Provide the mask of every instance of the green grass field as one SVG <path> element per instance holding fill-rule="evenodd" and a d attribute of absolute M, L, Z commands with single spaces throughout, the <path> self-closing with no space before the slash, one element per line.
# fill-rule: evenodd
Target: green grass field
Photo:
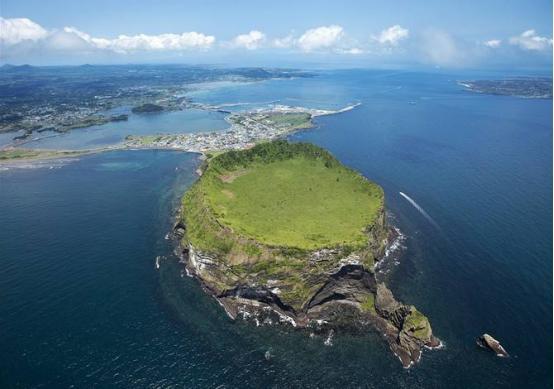
<path fill-rule="evenodd" d="M 202 182 L 202 188 L 218 222 L 229 227 L 237 234 L 251 238 L 267 245 L 293 247 L 303 249 L 312 249 L 343 245 L 361 247 L 367 243 L 367 237 L 364 233 L 365 228 L 373 223 L 383 204 L 383 193 L 380 187 L 368 181 L 353 171 L 339 164 L 329 167 L 324 160 L 299 156 L 293 158 L 269 162 L 255 162 L 244 167 L 211 176 Z"/>
<path fill-rule="evenodd" d="M 270 120 L 275 124 L 281 126 L 285 126 L 289 127 L 293 129 L 300 128 L 306 128 L 311 126 L 311 115 L 307 113 L 287 113 L 285 114 L 273 114 L 269 116 L 269 120 Z"/>
<path fill-rule="evenodd" d="M 28 160 L 39 159 L 46 159 L 50 158 L 76 156 L 83 153 L 78 151 L 67 151 L 45 150 L 36 150 L 20 148 L 12 148 L 8 149 L 0 150 L 0 161 L 6 161 L 22 159 Z"/>
<path fill-rule="evenodd" d="M 0 160 L 18 159 L 23 158 L 32 158 L 36 157 L 40 155 L 39 151 L 30 150 L 26 149 L 9 149 L 7 150 L 0 150 Z"/>

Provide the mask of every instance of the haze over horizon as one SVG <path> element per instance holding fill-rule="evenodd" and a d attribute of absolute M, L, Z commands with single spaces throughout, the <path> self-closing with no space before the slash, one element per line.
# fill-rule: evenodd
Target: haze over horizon
<path fill-rule="evenodd" d="M 451 5 L 435 0 L 421 4 L 405 1 L 386 4 L 375 2 L 349 1 L 345 3 L 323 1 L 313 5 L 287 1 L 261 5 L 252 1 L 243 1 L 233 4 L 212 1 L 199 3 L 165 1 L 162 7 L 154 1 L 142 1 L 139 6 L 129 0 L 113 3 L 105 0 L 75 4 L 59 0 L 48 2 L 6 0 L 0 9 L 0 64 L 62 65 L 147 63 L 222 64 L 238 66 L 359 67 L 390 68 L 530 69 L 550 70 L 552 65 L 552 3 L 547 1 L 524 2 L 492 0 Z"/>

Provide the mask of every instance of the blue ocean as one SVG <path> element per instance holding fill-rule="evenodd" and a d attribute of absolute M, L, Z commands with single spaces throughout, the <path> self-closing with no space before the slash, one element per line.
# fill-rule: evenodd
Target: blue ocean
<path fill-rule="evenodd" d="M 316 118 L 316 127 L 290 136 L 291 141 L 311 142 L 329 149 L 338 159 L 384 187 L 390 222 L 402 233 L 401 247 L 383 265 L 380 275 L 400 301 L 415 305 L 427 315 L 444 348 L 425 351 L 418 365 L 405 370 L 377 332 L 361 336 L 337 334 L 329 347 L 318 337 L 280 327 L 258 327 L 230 320 L 217 303 L 203 292 L 197 281 L 186 276 L 167 238 L 182 193 L 195 181 L 199 155 L 168 151 L 116 151 L 0 171 L 0 387 L 50 387 L 327 388 L 542 388 L 552 386 L 552 101 L 471 93 L 457 83 L 462 80 L 504 77 L 508 74 L 343 70 L 318 72 L 315 77 L 236 84 L 229 83 L 198 90 L 190 96 L 197 102 L 241 107 L 261 107 L 273 103 L 335 110 L 354 103 L 362 104 L 349 112 Z M 130 118 L 131 130 L 112 124 L 43 140 L 45 147 L 78 148 L 115 143 L 130 131 L 145 133 L 213 130 L 226 127 L 219 114 L 195 113 L 161 114 L 144 120 Z M 511 357 L 502 359 L 476 346 L 475 339 L 486 331 L 501 341 Z"/>

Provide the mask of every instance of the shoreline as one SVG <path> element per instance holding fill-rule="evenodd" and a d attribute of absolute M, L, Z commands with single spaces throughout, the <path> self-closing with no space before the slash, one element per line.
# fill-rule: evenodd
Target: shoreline
<path fill-rule="evenodd" d="M 362 338 L 364 335 L 359 333 L 361 329 L 344 328 L 336 327 L 326 320 L 317 320 L 307 323 L 303 320 L 296 320 L 277 307 L 246 298 L 237 298 L 236 302 L 226 301 L 214 291 L 198 273 L 196 263 L 191 263 L 190 254 L 185 256 L 184 251 L 190 251 L 192 247 L 184 247 L 179 236 L 176 232 L 176 226 L 180 225 L 180 214 L 182 210 L 181 205 L 174 214 L 174 226 L 168 234 L 174 245 L 174 254 L 177 258 L 179 263 L 187 276 L 196 280 L 203 291 L 215 300 L 230 320 L 235 321 L 240 320 L 258 326 L 281 326 L 296 331 L 303 331 L 311 338 L 315 336 L 321 336 L 323 340 L 322 347 L 333 346 L 329 339 L 335 336 L 337 332 L 342 333 L 358 334 Z M 430 343 L 422 345 L 414 359 L 395 343 L 395 334 L 392 334 L 385 318 L 378 316 L 366 318 L 366 324 L 382 336 L 387 342 L 390 350 L 401 363 L 403 369 L 408 370 L 420 362 L 424 352 L 443 350 L 446 346 L 442 340 L 434 336 Z M 396 235 L 397 227 L 390 226 L 392 237 L 387 245 L 385 250 L 398 251 L 398 248 L 393 248 L 399 238 L 402 239 L 403 235 Z M 390 255 L 384 254 L 375 265 L 375 271 L 381 262 L 389 259 Z M 337 274 L 351 266 L 351 264 L 345 263 L 340 266 L 335 274 Z M 279 320 L 268 319 L 272 314 Z M 156 261 L 156 270 L 159 268 Z"/>
<path fill-rule="evenodd" d="M 270 108 L 252 110 L 241 113 L 230 113 L 223 119 L 231 126 L 221 131 L 184 133 L 180 134 L 154 134 L 134 137 L 130 136 L 123 142 L 93 149 L 75 150 L 36 149 L 20 147 L 11 145 L 0 148 L 0 166 L 16 166 L 37 162 L 59 160 L 65 158 L 73 158 L 111 151 L 159 150 L 195 153 L 203 155 L 230 150 L 240 150 L 249 148 L 260 142 L 281 139 L 297 132 L 307 130 L 315 127 L 313 119 L 322 116 L 341 114 L 356 108 L 362 104 L 358 102 L 336 110 L 326 110 L 276 105 Z M 267 124 L 253 118 L 266 116 L 307 115 L 309 120 L 296 126 L 277 127 L 276 125 Z M 36 154 L 28 157 L 9 157 L 2 159 L 2 153 L 18 152 Z M 214 109 L 207 105 L 200 108 L 209 111 Z M 244 118 L 244 122 L 238 121 Z"/>

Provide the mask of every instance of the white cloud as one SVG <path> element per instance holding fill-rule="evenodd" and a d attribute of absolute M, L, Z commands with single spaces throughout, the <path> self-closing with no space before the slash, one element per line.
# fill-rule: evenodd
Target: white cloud
<path fill-rule="evenodd" d="M 296 41 L 292 34 L 282 38 L 277 38 L 273 40 L 272 45 L 273 47 L 280 48 L 289 48 L 295 45 Z"/>
<path fill-rule="evenodd" d="M 262 46 L 266 39 L 265 33 L 257 30 L 253 30 L 246 34 L 242 34 L 237 36 L 231 41 L 230 46 L 238 48 L 244 48 L 250 50 L 254 50 Z"/>
<path fill-rule="evenodd" d="M 498 39 L 490 39 L 492 40 L 488 40 L 484 42 L 483 41 L 483 46 L 484 45 L 490 48 L 497 48 L 501 46 L 502 41 Z"/>
<path fill-rule="evenodd" d="M 215 37 L 195 32 L 187 32 L 180 34 L 173 34 L 169 33 L 156 35 L 152 35 L 140 34 L 131 36 L 125 35 L 121 35 L 114 39 L 98 38 L 91 37 L 89 34 L 82 32 L 73 27 L 65 27 L 64 32 L 74 34 L 92 45 L 93 47 L 101 49 L 108 49 L 122 53 L 134 51 L 178 51 L 192 49 L 205 49 L 210 47 L 215 41 Z"/>
<path fill-rule="evenodd" d="M 49 32 L 47 36 L 41 40 L 36 42 L 37 47 L 45 48 L 49 50 L 63 51 L 86 52 L 96 50 L 96 47 L 86 40 L 81 35 L 75 34 L 72 30 L 63 28 L 63 30 L 56 30 Z"/>
<path fill-rule="evenodd" d="M 293 48 L 307 53 L 314 52 L 330 52 L 338 54 L 349 54 L 354 55 L 363 54 L 365 51 L 357 45 L 356 41 L 348 38 L 341 26 L 334 25 L 323 26 L 307 30 L 299 37 L 295 37 L 292 33 L 284 37 L 273 39 L 271 43 L 271 47 L 281 49 Z"/>
<path fill-rule="evenodd" d="M 28 19 L 8 19 L 0 18 L 0 41 L 7 46 L 15 46 L 30 41 L 34 42 L 33 48 L 42 47 L 52 50 L 70 50 L 81 51 L 108 50 L 120 53 L 140 51 L 179 51 L 193 49 L 206 49 L 212 46 L 216 37 L 196 32 L 185 32 L 181 34 L 174 34 L 170 33 L 155 35 L 140 34 L 131 36 L 121 35 L 113 39 L 94 37 L 73 27 L 65 27 L 61 30 L 53 30 L 49 31 Z"/>
<path fill-rule="evenodd" d="M 43 27 L 27 18 L 19 18 L 7 19 L 0 17 L 0 42 L 10 45 L 16 44 L 26 40 L 36 41 L 45 37 L 48 33 Z"/>
<path fill-rule="evenodd" d="M 85 42 L 96 48 L 103 49 L 109 49 L 112 44 L 111 40 L 103 38 L 94 38 L 90 36 L 90 35 L 79 30 L 74 27 L 64 27 L 63 32 L 69 34 L 75 35 Z"/>
<path fill-rule="evenodd" d="M 297 46 L 302 50 L 308 52 L 332 48 L 340 42 L 344 35 L 343 28 L 337 25 L 332 25 L 328 26 L 323 26 L 307 30 L 297 41 Z"/>
<path fill-rule="evenodd" d="M 149 35 L 141 34 L 132 36 L 122 35 L 112 40 L 107 40 L 91 39 L 96 46 L 110 48 L 116 51 L 120 51 L 124 52 L 141 50 L 152 51 L 168 50 L 169 51 L 178 51 L 192 49 L 208 49 L 215 41 L 215 37 L 195 32 L 187 32 L 180 34 L 171 34 Z"/>
<path fill-rule="evenodd" d="M 131 35 L 121 35 L 111 38 L 93 36 L 72 26 L 65 27 L 61 29 L 48 30 L 28 19 L 8 19 L 0 18 L 0 43 L 2 43 L 3 57 L 8 57 L 45 50 L 50 51 L 63 51 L 67 53 L 72 51 L 76 54 L 85 53 L 93 55 L 102 51 L 108 55 L 114 52 L 122 54 L 145 52 L 168 51 L 202 50 L 212 47 L 217 39 L 213 36 L 197 32 L 185 32 L 181 34 L 169 33 L 154 35 L 141 34 Z M 339 54 L 360 54 L 364 52 L 355 41 L 346 39 L 342 26 L 330 25 L 317 27 L 307 30 L 299 37 L 290 34 L 270 41 L 262 31 L 254 30 L 237 36 L 230 41 L 222 43 L 222 47 L 253 50 L 263 47 L 268 47 L 284 49 L 290 48 L 305 52 L 333 52 Z"/>
<path fill-rule="evenodd" d="M 550 38 L 538 36 L 534 29 L 529 30 L 525 31 L 518 36 L 510 38 L 510 44 L 519 46 L 520 48 L 528 50 L 534 50 L 538 51 L 542 50 L 547 49 L 552 46 L 553 41 Z"/>
<path fill-rule="evenodd" d="M 383 30 L 382 30 L 378 36 L 374 37 L 380 44 L 393 46 L 397 46 L 400 41 L 407 38 L 409 35 L 409 30 L 404 28 L 399 25 L 395 25 Z"/>

